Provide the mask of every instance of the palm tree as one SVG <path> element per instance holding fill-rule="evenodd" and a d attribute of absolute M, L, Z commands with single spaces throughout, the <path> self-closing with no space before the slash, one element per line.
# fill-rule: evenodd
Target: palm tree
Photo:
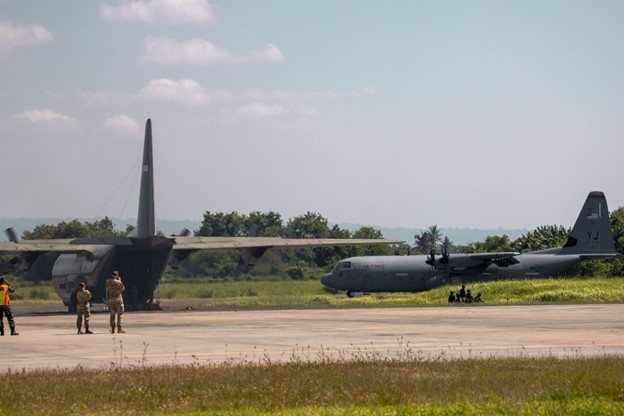
<path fill-rule="evenodd" d="M 450 249 L 453 247 L 453 243 L 452 242 L 448 237 L 449 236 L 445 236 L 442 242 L 441 246 L 441 250 L 442 254 L 446 256 L 447 255 L 450 253 Z"/>
<path fill-rule="evenodd" d="M 428 232 L 430 236 L 431 242 L 431 249 L 435 249 L 442 240 L 442 235 L 441 230 L 436 226 L 438 225 L 433 225 L 428 228 Z"/>
<path fill-rule="evenodd" d="M 442 240 L 442 235 L 440 230 L 436 225 L 432 225 L 425 231 L 420 232 L 422 233 L 414 235 L 415 242 L 415 246 L 416 250 L 423 254 L 428 254 L 433 251 L 435 252 L 439 242 Z"/>

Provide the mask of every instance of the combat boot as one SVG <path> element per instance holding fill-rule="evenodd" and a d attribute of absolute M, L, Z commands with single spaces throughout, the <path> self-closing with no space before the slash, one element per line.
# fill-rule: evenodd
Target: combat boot
<path fill-rule="evenodd" d="M 121 333 L 125 333 L 125 331 L 124 331 L 122 326 L 119 326 L 118 329 L 118 331 L 116 332 Z"/>
<path fill-rule="evenodd" d="M 18 331 L 17 333 L 15 329 L 16 328 L 11 328 L 11 335 L 14 336 L 15 336 L 19 335 Z"/>
<path fill-rule="evenodd" d="M 113 335 L 115 332 L 115 326 L 111 326 L 111 329 L 110 331 Z"/>
<path fill-rule="evenodd" d="M 83 325 L 79 324 L 77 326 L 77 334 L 83 334 L 82 330 L 82 326 Z"/>
<path fill-rule="evenodd" d="M 85 325 L 85 334 L 93 334 L 93 333 L 91 330 L 90 332 L 89 325 Z"/>
<path fill-rule="evenodd" d="M 0 336 L 4 336 L 4 328 L 2 328 L 4 327 L 0 328 Z"/>

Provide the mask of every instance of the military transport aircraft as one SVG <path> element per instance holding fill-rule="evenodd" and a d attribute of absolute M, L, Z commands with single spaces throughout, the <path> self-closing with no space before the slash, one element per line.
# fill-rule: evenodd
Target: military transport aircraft
<path fill-rule="evenodd" d="M 586 259 L 592 259 L 617 257 L 614 245 L 606 199 L 603 193 L 595 191 L 589 194 L 574 226 L 564 246 L 562 247 L 524 253 L 510 252 L 462 254 L 444 254 L 437 259 L 433 253 L 429 255 L 399 256 L 375 256 L 355 257 L 342 260 L 328 273 L 321 277 L 321 281 L 325 286 L 338 290 L 345 290 L 348 296 L 357 296 L 369 292 L 417 292 L 429 290 L 453 281 L 471 282 L 512 278 L 526 278 L 551 276 L 559 273 Z"/>
<path fill-rule="evenodd" d="M 18 240 L 15 233 L 8 232 L 10 242 L 0 242 L 0 254 L 13 254 L 12 263 L 21 263 L 25 270 L 46 269 L 46 274 L 51 274 L 54 287 L 64 304 L 73 310 L 72 297 L 80 282 L 85 282 L 93 296 L 92 302 L 105 302 L 105 280 L 117 269 L 123 278 L 129 303 L 142 306 L 151 302 L 167 264 L 176 268 L 193 252 L 202 250 L 240 249 L 239 263 L 251 266 L 270 248 L 281 248 L 354 245 L 394 244 L 400 241 L 379 239 L 285 239 L 273 237 L 202 237 L 180 236 L 167 237 L 156 235 L 151 120 L 146 122 L 137 225 L 127 237 L 59 239 L 41 240 Z"/>

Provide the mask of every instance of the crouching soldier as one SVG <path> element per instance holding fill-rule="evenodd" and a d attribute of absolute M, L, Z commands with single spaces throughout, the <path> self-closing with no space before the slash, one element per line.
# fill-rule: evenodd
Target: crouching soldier
<path fill-rule="evenodd" d="M 107 279 L 106 284 L 106 289 L 108 300 L 108 306 L 110 313 L 110 319 L 111 333 L 115 333 L 115 327 L 118 333 L 124 333 L 122 322 L 122 315 L 124 311 L 124 306 L 122 294 L 125 288 L 118 271 L 113 271 L 111 278 Z"/>
<path fill-rule="evenodd" d="M 76 307 L 77 315 L 77 319 L 76 323 L 77 329 L 77 334 L 83 334 L 82 329 L 82 322 L 84 318 L 85 334 L 93 334 L 89 327 L 90 311 L 90 300 L 92 296 L 89 290 L 86 289 L 85 283 L 81 282 L 77 291 L 76 290 L 77 308 Z"/>

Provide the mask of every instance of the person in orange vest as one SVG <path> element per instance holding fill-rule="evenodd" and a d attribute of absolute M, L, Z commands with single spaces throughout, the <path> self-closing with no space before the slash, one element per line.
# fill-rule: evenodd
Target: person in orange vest
<path fill-rule="evenodd" d="M 20 335 L 16 332 L 14 319 L 10 307 L 10 294 L 14 291 L 10 284 L 7 283 L 3 277 L 0 277 L 0 336 L 4 336 L 4 329 L 3 314 L 6 315 L 7 320 L 11 331 L 11 335 Z"/>

